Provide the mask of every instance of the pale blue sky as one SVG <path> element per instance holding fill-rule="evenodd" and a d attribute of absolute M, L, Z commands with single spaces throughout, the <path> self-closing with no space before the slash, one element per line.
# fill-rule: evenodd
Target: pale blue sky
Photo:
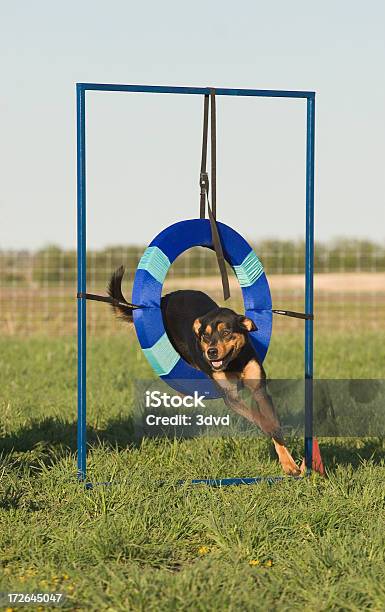
<path fill-rule="evenodd" d="M 384 194 L 385 190 L 385 3 L 381 0 L 270 1 L 248 0 L 235 3 L 227 0 L 142 2 L 89 0 L 58 2 L 50 0 L 0 0 L 0 54 L 2 85 L 0 116 L 1 212 L 0 248 L 36 248 L 51 242 L 70 248 L 76 242 L 75 161 L 75 82 L 80 81 L 315 90 L 317 94 L 316 195 L 316 238 L 326 240 L 339 235 L 385 240 Z M 167 224 L 197 215 L 202 103 L 198 97 L 92 93 L 88 95 L 88 244 L 94 248 L 117 243 L 146 243 Z M 218 217 L 254 241 L 263 237 L 297 238 L 304 234 L 304 204 L 305 101 L 218 98 Z"/>

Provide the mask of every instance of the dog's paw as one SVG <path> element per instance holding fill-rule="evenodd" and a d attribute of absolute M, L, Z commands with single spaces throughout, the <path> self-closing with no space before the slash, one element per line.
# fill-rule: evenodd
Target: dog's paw
<path fill-rule="evenodd" d="M 282 465 L 285 474 L 292 476 L 300 476 L 301 474 L 301 468 L 293 461 L 294 462 L 289 462 Z"/>
<path fill-rule="evenodd" d="M 306 471 L 306 468 L 305 459 L 303 458 L 301 463 L 300 470 L 300 474 L 302 477 L 305 473 Z"/>

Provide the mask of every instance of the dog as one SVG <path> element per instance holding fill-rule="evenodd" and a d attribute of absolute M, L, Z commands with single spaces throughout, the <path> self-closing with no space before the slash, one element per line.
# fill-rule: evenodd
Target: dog
<path fill-rule="evenodd" d="M 172 345 L 185 361 L 195 368 L 202 371 L 215 382 L 220 390 L 226 404 L 237 413 L 256 425 L 272 439 L 281 465 L 286 474 L 298 476 L 301 472 L 286 446 L 279 421 L 271 398 L 266 387 L 266 375 L 262 364 L 249 339 L 248 333 L 258 330 L 251 319 L 228 308 L 222 308 L 204 292 L 192 290 L 178 290 L 161 297 L 161 311 L 166 332 Z M 122 266 L 112 274 L 107 290 L 109 296 L 122 303 L 113 307 L 116 314 L 131 323 L 133 319 L 133 310 L 123 296 L 121 286 L 124 270 Z M 252 399 L 250 405 L 240 398 L 238 390 L 240 385 L 248 389 Z"/>

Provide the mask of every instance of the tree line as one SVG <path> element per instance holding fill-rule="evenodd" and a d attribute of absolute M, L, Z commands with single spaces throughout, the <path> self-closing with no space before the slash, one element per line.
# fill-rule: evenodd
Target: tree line
<path fill-rule="evenodd" d="M 0 251 L 0 277 L 2 285 L 18 285 L 33 284 L 43 286 L 59 284 L 71 285 L 75 282 L 77 274 L 76 251 L 66 250 L 54 245 L 49 245 L 35 252 L 23 251 Z M 315 271 L 319 273 L 334 272 L 385 272 L 385 246 L 368 240 L 340 239 L 327 243 L 316 243 L 315 248 Z M 305 265 L 305 246 L 303 241 L 273 240 L 263 240 L 252 245 L 268 274 L 282 274 L 303 273 Z M 121 245 L 98 250 L 89 250 L 87 254 L 87 272 L 88 282 L 104 284 L 113 270 L 123 264 L 132 278 L 145 247 Z M 195 247 L 176 259 L 170 270 L 169 274 L 175 277 L 198 276 L 209 276 L 217 274 L 217 266 L 214 252 L 205 248 Z"/>

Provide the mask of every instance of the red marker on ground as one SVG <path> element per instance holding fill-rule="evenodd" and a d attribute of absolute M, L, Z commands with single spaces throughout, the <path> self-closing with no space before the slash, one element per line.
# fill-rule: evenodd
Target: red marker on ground
<path fill-rule="evenodd" d="M 318 442 L 317 438 L 313 438 L 312 459 L 312 470 L 318 473 L 323 476 L 325 475 L 325 471 Z M 305 461 L 303 458 L 301 466 L 301 474 L 305 474 L 304 473 L 306 469 L 305 465 Z"/>

